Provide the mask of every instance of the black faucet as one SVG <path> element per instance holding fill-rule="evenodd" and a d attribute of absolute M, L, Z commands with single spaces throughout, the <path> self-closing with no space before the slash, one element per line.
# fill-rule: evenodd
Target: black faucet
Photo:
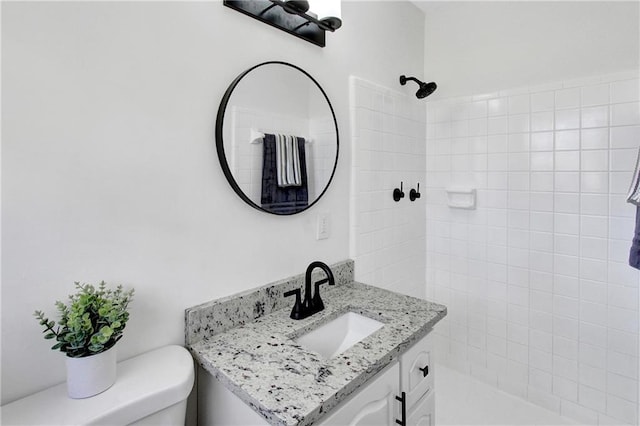
<path fill-rule="evenodd" d="M 301 302 L 300 292 L 299 288 L 283 293 L 286 298 L 295 294 L 296 300 L 290 315 L 291 318 L 298 320 L 306 318 L 324 309 L 324 305 L 320 295 L 320 285 L 327 283 L 330 285 L 336 285 L 332 271 L 325 263 L 318 261 L 313 261 L 307 268 L 305 276 L 305 289 L 304 300 Z M 311 293 L 312 288 L 311 277 L 312 273 L 315 268 L 320 268 L 325 272 L 326 278 L 315 282 L 315 291 L 312 298 Z"/>

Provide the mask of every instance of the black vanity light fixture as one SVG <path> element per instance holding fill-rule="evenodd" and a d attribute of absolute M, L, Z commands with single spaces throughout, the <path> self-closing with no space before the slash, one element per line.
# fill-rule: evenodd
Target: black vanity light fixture
<path fill-rule="evenodd" d="M 341 0 L 223 0 L 224 5 L 256 19 L 321 47 L 325 47 L 325 31 L 333 32 L 341 27 Z"/>

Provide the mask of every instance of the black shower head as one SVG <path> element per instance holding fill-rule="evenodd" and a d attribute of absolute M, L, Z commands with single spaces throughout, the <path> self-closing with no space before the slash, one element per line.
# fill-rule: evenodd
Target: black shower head
<path fill-rule="evenodd" d="M 419 80 L 414 77 L 407 77 L 401 74 L 400 79 L 400 84 L 405 85 L 408 80 L 412 80 L 419 84 L 419 88 L 416 94 L 416 98 L 422 99 L 430 95 L 436 90 L 437 86 L 435 82 L 425 83 Z"/>
<path fill-rule="evenodd" d="M 426 97 L 433 93 L 436 90 L 437 86 L 435 82 L 431 82 L 429 83 L 424 83 L 420 84 L 420 88 L 419 89 L 416 93 L 417 98 L 421 99 Z"/>

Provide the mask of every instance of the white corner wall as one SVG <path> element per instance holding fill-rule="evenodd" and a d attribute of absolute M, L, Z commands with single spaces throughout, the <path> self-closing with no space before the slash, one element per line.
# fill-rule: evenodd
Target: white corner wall
<path fill-rule="evenodd" d="M 427 122 L 427 295 L 448 305 L 449 315 L 438 328 L 440 359 L 487 382 L 587 424 L 638 424 L 639 314 L 638 273 L 626 264 L 633 227 L 634 208 L 624 202 L 639 141 L 640 4 L 634 1 L 512 2 L 417 2 L 425 12 L 425 80 L 438 82 L 438 90 L 429 98 Z M 451 184 L 476 186 L 478 190 L 478 210 L 464 211 L 448 208 L 444 189 Z"/>
<path fill-rule="evenodd" d="M 73 291 L 73 281 L 120 283 L 137 288 L 130 322 L 118 349 L 121 360 L 162 345 L 183 342 L 183 311 L 187 307 L 302 272 L 310 261 L 321 260 L 331 263 L 349 257 L 349 183 L 351 159 L 348 92 L 348 76 L 352 74 L 394 87 L 400 74 L 422 72 L 424 16 L 414 5 L 404 2 L 343 2 L 343 28 L 327 37 L 327 48 L 321 49 L 223 6 L 221 2 L 92 2 L 50 3 L 2 2 L 2 404 L 64 380 L 64 357 L 50 349 L 31 313 L 40 308 L 53 315 L 54 303 Z M 218 164 L 213 137 L 217 107 L 229 83 L 243 70 L 266 60 L 284 60 L 304 68 L 324 87 L 335 109 L 340 133 L 340 158 L 332 186 L 312 210 L 290 217 L 278 217 L 253 210 L 231 191 Z M 331 238 L 316 241 L 316 215 L 323 210 L 331 214 Z"/>
<path fill-rule="evenodd" d="M 410 190 L 424 189 L 426 159 L 425 128 L 426 110 L 425 102 L 416 98 L 412 92 L 407 93 L 352 76 L 350 82 L 352 147 L 351 218 L 351 256 L 356 262 L 355 280 L 416 297 L 424 298 L 426 290 L 425 202 L 422 196 L 414 201 L 410 201 Z M 392 197 L 395 188 L 399 188 L 402 182 L 405 196 L 397 202 Z"/>
<path fill-rule="evenodd" d="M 434 97 L 484 93 L 547 82 L 552 82 L 604 74 L 638 67 L 640 51 L 640 3 L 634 1 L 459 1 L 416 1 L 425 12 L 425 78 L 438 83 L 439 88 Z"/>
<path fill-rule="evenodd" d="M 427 295 L 448 307 L 448 315 L 436 328 L 438 360 L 495 386 L 585 424 L 638 424 L 639 332 L 639 274 L 627 262 L 635 221 L 635 207 L 625 202 L 640 142 L 640 81 L 636 71 L 430 102 L 427 107 Z M 454 184 L 478 188 L 478 207 L 474 211 L 448 207 L 446 189 Z"/>

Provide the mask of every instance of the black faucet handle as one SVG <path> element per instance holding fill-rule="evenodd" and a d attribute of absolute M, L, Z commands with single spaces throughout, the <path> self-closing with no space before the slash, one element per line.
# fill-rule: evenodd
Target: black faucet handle
<path fill-rule="evenodd" d="M 296 296 L 294 305 L 290 314 L 290 318 L 298 320 L 303 318 L 302 313 L 301 295 L 301 291 L 300 287 L 295 289 L 291 290 L 284 293 L 284 296 L 287 297 L 295 295 Z"/>
<path fill-rule="evenodd" d="M 330 285 L 334 285 L 334 283 L 330 282 L 330 280 L 328 277 L 321 280 L 315 282 L 315 284 L 316 292 L 319 287 L 319 285 L 324 284 L 329 282 Z"/>
<path fill-rule="evenodd" d="M 299 295 L 300 293 L 300 288 L 296 288 L 294 289 L 293 289 L 284 293 L 284 297 L 288 297 L 294 295 Z"/>

